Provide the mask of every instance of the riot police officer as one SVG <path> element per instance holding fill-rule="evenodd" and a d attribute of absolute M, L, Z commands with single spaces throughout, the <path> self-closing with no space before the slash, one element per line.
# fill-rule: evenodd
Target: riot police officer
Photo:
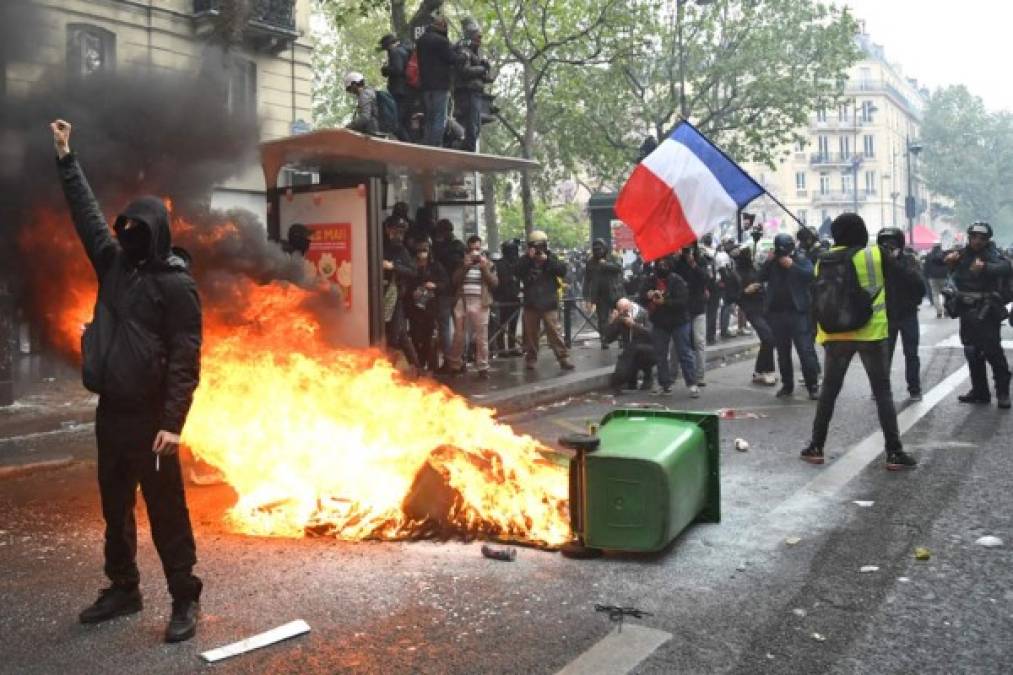
<path fill-rule="evenodd" d="M 988 404 L 991 400 L 987 379 L 986 361 L 992 367 L 998 405 L 1002 409 L 1010 409 L 1010 369 L 1001 344 L 1001 324 L 1008 315 L 1000 293 L 1011 272 L 1010 261 L 1001 256 L 994 243 L 992 226 L 984 222 L 975 222 L 968 229 L 968 243 L 962 250 L 949 253 L 945 260 L 951 271 L 956 290 L 947 297 L 947 312 L 960 319 L 960 337 L 971 374 L 972 390 L 958 399 L 961 403 Z"/>

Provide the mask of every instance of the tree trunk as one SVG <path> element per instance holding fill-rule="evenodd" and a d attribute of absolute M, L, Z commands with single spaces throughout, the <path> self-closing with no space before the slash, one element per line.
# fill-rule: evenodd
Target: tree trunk
<path fill-rule="evenodd" d="M 533 154 L 532 150 L 535 138 L 535 125 L 537 121 L 537 117 L 532 67 L 531 62 L 524 62 L 523 67 L 523 75 L 525 94 L 525 119 L 524 138 L 521 147 L 522 158 L 532 159 Z M 529 171 L 523 169 L 521 177 L 521 194 L 525 233 L 527 237 L 535 227 L 534 220 L 534 209 L 532 183 Z"/>
<path fill-rule="evenodd" d="M 417 39 L 416 32 L 430 25 L 433 15 L 438 13 L 441 9 L 445 0 L 422 0 L 418 9 L 413 16 L 409 24 L 409 28 L 410 38 L 413 43 Z"/>
<path fill-rule="evenodd" d="M 486 231 L 487 247 L 490 252 L 495 251 L 499 249 L 500 243 L 498 227 L 498 214 L 496 208 L 496 190 L 497 180 L 495 174 L 483 174 L 481 180 L 481 187 L 484 204 L 484 216 Z"/>
<path fill-rule="evenodd" d="M 411 33 L 406 14 L 405 5 L 406 0 L 391 0 L 391 29 L 397 35 L 398 39 L 405 43 L 411 41 Z"/>

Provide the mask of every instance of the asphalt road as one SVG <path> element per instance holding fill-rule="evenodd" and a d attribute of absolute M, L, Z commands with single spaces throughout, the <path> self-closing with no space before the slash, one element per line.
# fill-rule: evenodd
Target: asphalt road
<path fill-rule="evenodd" d="M 635 667 L 637 673 L 1000 673 L 1013 671 L 1013 533 L 1010 519 L 1013 482 L 1007 463 L 1013 432 L 1009 412 L 957 404 L 966 382 L 949 391 L 965 361 L 951 339 L 956 325 L 923 311 L 923 389 L 946 395 L 915 408 L 897 399 L 908 429 L 903 440 L 922 462 L 915 472 L 884 472 L 880 456 L 867 465 L 854 461 L 878 426 L 861 365 L 854 363 L 832 424 L 828 466 L 814 467 L 798 461 L 815 407 L 802 397 L 777 402 L 771 389 L 750 385 L 751 363 L 744 360 L 710 372 L 703 398 L 691 401 L 679 387 L 665 403 L 682 410 L 729 408 L 760 414 L 759 418 L 722 421 L 722 523 L 693 526 L 660 555 L 611 555 L 592 561 L 573 561 L 554 553 L 522 548 L 512 564 L 483 559 L 477 543 L 444 542 L 347 544 L 324 540 L 253 539 L 229 534 L 219 523 L 231 496 L 226 488 L 189 488 L 205 587 L 202 630 L 192 642 L 168 647 L 160 642 L 169 603 L 146 527 L 141 527 L 139 555 L 146 609 L 138 615 L 91 628 L 76 624 L 76 614 L 101 588 L 101 523 L 92 463 L 0 480 L 0 671 L 21 673 L 90 672 L 195 672 L 203 668 L 199 653 L 301 617 L 313 628 L 309 635 L 213 666 L 216 672 L 555 673 L 616 631 L 593 607 L 594 603 L 634 606 L 651 614 L 628 622 L 671 635 Z M 589 396 L 509 418 L 513 425 L 548 441 L 599 418 L 618 402 L 609 396 Z M 73 456 L 88 457 L 92 441 L 84 433 L 72 434 Z M 990 550 L 973 542 L 984 534 L 1001 536 L 1008 545 Z M 900 352 L 893 372 L 895 393 L 905 392 Z M 655 396 L 622 396 L 619 405 L 663 402 Z M 915 546 L 931 550 L 928 562 L 914 559 Z M 745 454 L 732 448 L 735 437 L 751 443 Z"/>

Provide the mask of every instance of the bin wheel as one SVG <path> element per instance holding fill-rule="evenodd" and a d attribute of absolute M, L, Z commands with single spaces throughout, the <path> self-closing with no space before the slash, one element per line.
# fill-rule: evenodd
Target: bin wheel
<path fill-rule="evenodd" d="M 573 559 L 593 559 L 603 556 L 603 550 L 598 548 L 588 547 L 578 541 L 571 541 L 563 545 L 560 550 L 561 554 L 565 557 Z"/>
<path fill-rule="evenodd" d="M 565 448 L 577 451 L 592 452 L 598 449 L 601 442 L 599 437 L 581 433 L 574 433 L 565 435 L 559 438 L 559 444 Z"/>

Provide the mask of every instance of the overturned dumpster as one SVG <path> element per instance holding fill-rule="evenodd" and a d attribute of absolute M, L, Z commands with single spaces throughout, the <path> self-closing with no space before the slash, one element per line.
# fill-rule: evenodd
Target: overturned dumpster
<path fill-rule="evenodd" d="M 692 522 L 720 522 L 719 447 L 719 420 L 715 414 L 661 410 L 617 409 L 605 416 L 596 435 L 573 434 L 560 438 L 561 445 L 577 452 L 570 465 L 570 504 L 571 524 L 577 541 L 563 551 L 579 558 L 602 549 L 641 552 L 662 550 Z"/>

